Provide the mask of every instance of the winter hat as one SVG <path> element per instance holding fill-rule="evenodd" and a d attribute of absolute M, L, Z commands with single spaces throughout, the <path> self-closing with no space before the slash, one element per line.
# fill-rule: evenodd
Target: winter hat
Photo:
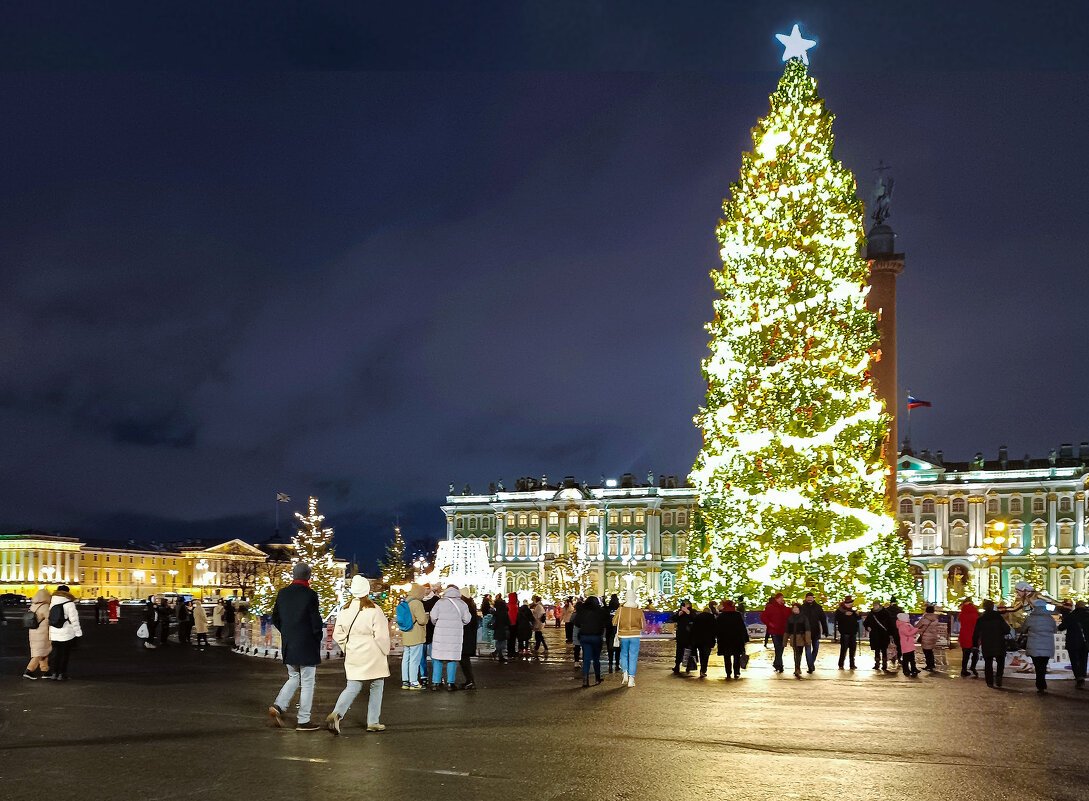
<path fill-rule="evenodd" d="M 369 595 L 370 591 L 370 584 L 367 578 L 358 574 L 352 577 L 350 588 L 350 592 L 352 596 L 357 598 Z"/>
<path fill-rule="evenodd" d="M 723 601 L 722 610 L 725 611 L 736 611 L 736 608 L 734 602 L 730 600 Z"/>
<path fill-rule="evenodd" d="M 297 562 L 292 569 L 292 576 L 293 580 L 309 581 L 311 574 L 310 566 L 303 562 Z"/>
<path fill-rule="evenodd" d="M 639 606 L 637 594 L 633 591 L 629 590 L 625 594 L 624 606 L 637 609 Z"/>
<path fill-rule="evenodd" d="M 902 612 L 897 615 L 897 619 L 901 621 L 908 622 L 909 620 L 909 616 L 906 612 Z"/>
<path fill-rule="evenodd" d="M 848 595 L 844 597 L 843 603 L 853 603 L 853 599 L 852 596 Z"/>

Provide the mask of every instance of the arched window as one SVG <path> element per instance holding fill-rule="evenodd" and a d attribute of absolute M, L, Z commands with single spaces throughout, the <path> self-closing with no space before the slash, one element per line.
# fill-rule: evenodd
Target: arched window
<path fill-rule="evenodd" d="M 951 512 L 955 514 L 961 514 L 965 513 L 966 507 L 966 503 L 964 498 L 959 496 L 953 498 L 951 502 Z"/>
<path fill-rule="evenodd" d="M 931 498 L 927 498 L 922 501 L 922 514 L 931 514 L 935 513 L 935 500 Z"/>
<path fill-rule="evenodd" d="M 1036 514 L 1042 514 L 1045 510 L 1045 499 L 1041 494 L 1033 497 L 1032 511 Z"/>
<path fill-rule="evenodd" d="M 511 535 L 506 535 L 505 540 L 505 556 L 509 557 L 514 556 L 514 546 L 515 538 Z"/>
<path fill-rule="evenodd" d="M 1011 513 L 1021 513 L 1023 510 L 1021 497 L 1018 495 L 1010 496 L 1009 507 Z"/>
<path fill-rule="evenodd" d="M 617 557 L 617 536 L 615 532 L 610 531 L 608 534 L 607 549 L 607 555 L 610 557 Z"/>
<path fill-rule="evenodd" d="M 576 511 L 569 511 L 567 515 L 567 524 L 570 526 L 578 525 L 579 519 L 579 513 Z"/>
<path fill-rule="evenodd" d="M 1058 547 L 1062 549 L 1071 549 L 1073 546 L 1073 533 L 1072 526 L 1068 523 L 1064 523 L 1060 525 L 1059 536 L 1059 543 Z"/>
<path fill-rule="evenodd" d="M 676 517 L 676 525 L 686 525 L 687 519 L 687 511 L 678 511 Z"/>
<path fill-rule="evenodd" d="M 540 554 L 540 542 L 539 537 L 529 537 L 529 556 L 536 559 Z"/>
<path fill-rule="evenodd" d="M 1059 511 L 1066 512 L 1072 511 L 1072 501 L 1070 497 L 1065 496 L 1060 499 L 1059 506 Z"/>
<path fill-rule="evenodd" d="M 669 558 L 674 555 L 673 548 L 673 536 L 667 533 L 662 535 L 662 554 L 663 558 Z"/>
<path fill-rule="evenodd" d="M 527 541 L 525 536 L 519 536 L 518 539 L 518 551 L 517 555 L 520 557 L 525 557 L 527 553 Z"/>
<path fill-rule="evenodd" d="M 521 528 L 525 528 L 528 524 L 528 517 L 527 513 L 521 512 L 518 516 L 518 526 Z"/>
<path fill-rule="evenodd" d="M 1072 591 L 1073 587 L 1072 575 L 1068 570 L 1064 569 L 1059 575 L 1059 597 L 1064 598 L 1069 597 Z"/>
<path fill-rule="evenodd" d="M 621 522 L 625 524 L 630 524 L 632 521 L 632 513 L 630 509 L 623 509 L 621 513 Z"/>
<path fill-rule="evenodd" d="M 920 547 L 925 551 L 931 552 L 935 549 L 936 543 L 936 534 L 934 528 L 927 526 L 922 528 L 921 534 L 919 539 Z"/>
<path fill-rule="evenodd" d="M 514 592 L 516 587 L 515 578 L 513 575 L 508 575 L 506 579 L 506 587 L 508 593 Z"/>
<path fill-rule="evenodd" d="M 559 516 L 558 512 L 554 511 L 550 511 L 548 514 L 548 524 L 553 526 L 558 525 L 559 521 Z"/>
<path fill-rule="evenodd" d="M 615 509 L 610 509 L 608 513 L 608 524 L 617 524 L 619 521 L 619 512 Z"/>
<path fill-rule="evenodd" d="M 567 551 L 570 553 L 576 553 L 578 548 L 578 536 L 572 533 L 567 535 Z"/>
<path fill-rule="evenodd" d="M 669 511 L 665 511 L 663 514 L 663 525 L 668 526 L 673 525 L 673 512 Z"/>
<path fill-rule="evenodd" d="M 967 535 L 966 528 L 960 520 L 950 528 L 950 552 L 956 554 L 962 554 L 966 553 L 967 547 Z"/>
<path fill-rule="evenodd" d="M 520 574 L 517 579 L 517 590 L 521 592 L 528 591 L 528 576 L 524 574 Z"/>
<path fill-rule="evenodd" d="M 899 504 L 899 508 L 900 514 L 913 514 L 913 502 L 911 498 L 902 498 Z"/>
<path fill-rule="evenodd" d="M 476 516 L 474 516 L 469 518 L 468 525 L 469 530 L 475 530 L 477 527 L 477 520 Z"/>
<path fill-rule="evenodd" d="M 644 554 L 645 546 L 645 537 L 641 532 L 637 532 L 634 538 L 634 556 L 641 556 Z"/>
<path fill-rule="evenodd" d="M 529 524 L 535 527 L 540 525 L 540 517 L 539 513 L 534 511 L 530 513 L 529 518 Z"/>
<path fill-rule="evenodd" d="M 596 533 L 592 533 L 588 535 L 587 544 L 587 554 L 591 557 L 597 557 L 599 552 L 599 541 Z"/>
<path fill-rule="evenodd" d="M 685 558 L 687 555 L 687 538 L 685 532 L 682 531 L 677 533 L 676 538 L 676 553 L 679 558 Z"/>
<path fill-rule="evenodd" d="M 1037 523 L 1032 526 L 1032 548 L 1040 550 L 1046 549 L 1047 545 L 1046 536 L 1046 527 L 1041 523 Z"/>
<path fill-rule="evenodd" d="M 621 556 L 630 556 L 631 552 L 631 536 L 627 533 L 623 533 L 621 540 Z"/>
<path fill-rule="evenodd" d="M 462 530 L 464 522 L 460 516 L 455 519 L 455 530 Z"/>
<path fill-rule="evenodd" d="M 516 518 L 515 513 L 509 511 L 506 515 L 506 526 L 512 528 L 515 526 L 515 522 Z"/>
<path fill-rule="evenodd" d="M 641 508 L 635 510 L 634 522 L 637 524 L 645 524 L 645 510 Z"/>
<path fill-rule="evenodd" d="M 611 571 L 606 574 L 606 591 L 612 590 L 614 591 L 619 588 L 619 578 L 617 573 Z"/>
<path fill-rule="evenodd" d="M 661 591 L 663 595 L 671 596 L 674 592 L 674 575 L 670 572 L 663 572 L 661 575 Z"/>
<path fill-rule="evenodd" d="M 988 496 L 986 510 L 990 514 L 998 514 L 1000 510 L 999 498 L 996 496 Z"/>
<path fill-rule="evenodd" d="M 550 554 L 557 555 L 559 551 L 559 539 L 557 533 L 551 533 L 547 535 L 546 546 L 546 553 Z"/>

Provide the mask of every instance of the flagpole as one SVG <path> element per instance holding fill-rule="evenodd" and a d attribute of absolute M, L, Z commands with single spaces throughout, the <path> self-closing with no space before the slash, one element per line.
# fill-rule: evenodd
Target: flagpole
<path fill-rule="evenodd" d="M 280 504 L 278 494 L 274 503 L 275 507 L 275 517 L 276 521 L 275 526 L 275 536 L 278 537 L 279 531 L 279 502 Z"/>
<path fill-rule="evenodd" d="M 910 402 L 911 394 L 909 389 L 907 396 L 909 400 L 907 404 L 907 440 L 910 445 L 911 438 L 911 406 Z"/>

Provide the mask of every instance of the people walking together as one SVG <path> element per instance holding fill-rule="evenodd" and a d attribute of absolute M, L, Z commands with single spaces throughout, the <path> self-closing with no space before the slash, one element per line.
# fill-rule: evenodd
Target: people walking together
<path fill-rule="evenodd" d="M 924 656 L 924 670 L 932 673 L 935 669 L 934 649 L 939 638 L 940 622 L 937 616 L 933 605 L 927 605 L 924 613 L 916 624 L 916 628 L 919 636 L 919 643 Z"/>
<path fill-rule="evenodd" d="M 820 637 L 829 635 L 827 620 L 823 607 L 816 600 L 813 592 L 806 592 L 801 607 L 801 611 L 808 621 L 811 634 L 811 642 L 806 648 L 807 672 L 811 674 L 815 671 L 816 661 L 820 644 Z M 842 654 L 840 660 L 842 668 Z"/>
<path fill-rule="evenodd" d="M 369 597 L 370 585 L 366 578 L 358 574 L 352 577 L 350 585 L 351 600 L 339 611 L 333 633 L 333 638 L 343 652 L 346 684 L 337 701 L 333 710 L 326 718 L 326 728 L 334 735 L 341 734 L 341 722 L 362 689 L 364 682 L 369 682 L 369 690 L 366 725 L 367 731 L 382 731 L 386 727 L 379 722 L 384 691 L 384 679 L 390 675 L 387 657 L 390 649 L 390 632 L 388 619 Z"/>
<path fill-rule="evenodd" d="M 958 642 L 961 649 L 961 677 L 967 677 L 970 672 L 973 677 L 978 677 L 977 669 L 979 653 L 974 644 L 974 629 L 979 616 L 979 611 L 970 598 L 960 604 Z"/>
<path fill-rule="evenodd" d="M 700 678 L 706 678 L 709 665 L 709 659 L 716 642 L 716 630 L 715 623 L 716 619 L 709 607 L 705 607 L 702 611 L 695 615 L 692 626 L 691 635 L 692 648 L 698 655 L 700 671 Z"/>
<path fill-rule="evenodd" d="M 790 613 L 785 623 L 782 637 L 783 647 L 792 647 L 794 656 L 794 675 L 798 678 L 802 678 L 801 667 L 802 657 L 812 640 L 812 633 L 809 620 L 802 612 L 801 605 L 796 602 L 790 608 Z"/>
<path fill-rule="evenodd" d="M 68 667 L 70 654 L 76 640 L 82 636 L 76 600 L 67 585 L 61 585 L 51 594 L 48 618 L 48 636 L 50 640 L 52 653 L 52 672 L 47 678 L 63 681 L 69 680 Z"/>
<path fill-rule="evenodd" d="M 23 674 L 24 678 L 34 680 L 44 677 L 48 678 L 50 674 L 49 659 L 52 648 L 49 629 L 49 617 L 51 594 L 47 588 L 41 587 L 32 598 L 28 612 L 32 615 L 36 623 L 34 627 L 28 629 L 30 650 L 30 659 Z"/>
<path fill-rule="evenodd" d="M 310 720 L 317 666 L 320 662 L 320 645 L 325 628 L 320 612 L 318 595 L 309 585 L 311 570 L 307 563 L 299 562 L 292 569 L 292 582 L 277 593 L 271 616 L 272 624 L 279 630 L 282 643 L 281 653 L 289 676 L 268 711 L 268 724 L 282 729 L 285 725 L 282 717 L 298 691 L 299 697 L 296 731 L 310 732 L 320 728 Z"/>

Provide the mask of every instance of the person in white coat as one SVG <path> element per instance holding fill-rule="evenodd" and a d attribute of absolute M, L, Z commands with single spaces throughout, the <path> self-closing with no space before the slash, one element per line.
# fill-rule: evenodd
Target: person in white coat
<path fill-rule="evenodd" d="M 442 677 L 442 663 L 446 665 L 446 684 L 449 691 L 457 690 L 455 682 L 456 668 L 462 656 L 464 626 L 470 622 L 470 612 L 467 606 L 461 599 L 461 592 L 457 586 L 451 585 L 444 591 L 442 598 L 431 608 L 430 617 L 434 624 L 434 633 L 432 643 L 432 660 L 433 666 L 431 687 L 432 691 L 439 691 Z"/>
<path fill-rule="evenodd" d="M 390 638 L 389 623 L 383 612 L 369 599 L 370 585 L 366 577 L 355 575 L 350 584 L 351 600 L 339 611 L 332 636 L 344 654 L 344 664 L 347 682 L 332 712 L 326 717 L 326 727 L 334 735 L 340 735 L 340 723 L 363 688 L 363 682 L 370 682 L 366 730 L 381 731 L 386 728 L 379 720 L 384 689 L 384 679 L 390 675 L 387 657 L 390 650 Z"/>
<path fill-rule="evenodd" d="M 48 620 L 50 641 L 52 646 L 52 673 L 46 678 L 64 681 L 69 679 L 68 672 L 69 655 L 75 639 L 82 636 L 76 601 L 67 585 L 60 585 L 52 595 L 50 602 L 50 611 Z M 53 625 L 55 619 L 59 619 L 62 625 Z M 59 606 L 60 612 L 54 612 Z"/>

